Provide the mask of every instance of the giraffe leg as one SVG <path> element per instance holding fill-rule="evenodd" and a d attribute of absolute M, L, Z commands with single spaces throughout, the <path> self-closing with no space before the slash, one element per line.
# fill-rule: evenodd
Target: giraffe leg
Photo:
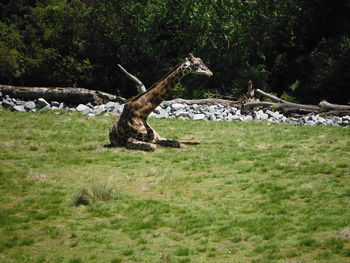
<path fill-rule="evenodd" d="M 148 125 L 148 128 L 151 129 L 154 135 L 153 143 L 167 147 L 180 148 L 180 144 L 179 141 L 175 140 L 171 140 L 161 137 L 152 127 Z"/>
<path fill-rule="evenodd" d="M 127 141 L 126 146 L 126 148 L 131 149 L 147 151 L 154 151 L 156 149 L 156 145 L 155 144 L 146 142 L 140 141 L 134 138 L 130 137 Z"/>
<path fill-rule="evenodd" d="M 181 147 L 179 141 L 175 140 L 171 140 L 160 137 L 158 139 L 154 140 L 154 143 L 160 145 L 167 147 L 179 148 Z"/>

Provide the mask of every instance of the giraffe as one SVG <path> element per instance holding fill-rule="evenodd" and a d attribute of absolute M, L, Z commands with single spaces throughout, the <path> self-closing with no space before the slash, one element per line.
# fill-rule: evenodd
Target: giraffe
<path fill-rule="evenodd" d="M 176 140 L 171 140 L 161 137 L 147 122 L 147 118 L 154 109 L 164 101 L 177 83 L 186 75 L 189 73 L 211 77 L 213 74 L 203 62 L 200 58 L 196 58 L 190 53 L 188 58 L 179 64 L 167 75 L 144 92 L 126 101 L 123 111 L 110 128 L 109 135 L 111 147 L 125 147 L 129 149 L 134 149 L 148 151 L 154 151 L 158 145 L 180 148 L 180 142 Z"/>

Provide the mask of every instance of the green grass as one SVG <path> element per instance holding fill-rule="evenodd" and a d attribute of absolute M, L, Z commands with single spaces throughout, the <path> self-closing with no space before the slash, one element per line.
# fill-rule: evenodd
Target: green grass
<path fill-rule="evenodd" d="M 51 112 L 23 114 L 2 110 L 0 117 L 0 262 L 115 262 L 341 262 L 350 262 L 350 241 L 340 237 L 339 233 L 350 225 L 350 132 L 348 128 L 319 126 L 313 127 L 292 126 L 283 124 L 224 122 L 204 122 L 150 119 L 151 124 L 163 137 L 182 140 L 200 140 L 202 144 L 178 149 L 160 147 L 154 152 L 131 151 L 123 148 L 102 148 L 108 141 L 108 128 L 113 121 L 112 117 L 99 117 L 91 118 L 75 113 L 61 112 L 59 116 Z M 76 199 L 85 194 L 87 205 L 73 205 Z"/>

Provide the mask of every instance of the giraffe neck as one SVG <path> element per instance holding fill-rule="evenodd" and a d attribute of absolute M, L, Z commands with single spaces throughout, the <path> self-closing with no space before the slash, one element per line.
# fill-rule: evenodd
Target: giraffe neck
<path fill-rule="evenodd" d="M 139 116 L 143 118 L 147 118 L 150 113 L 165 100 L 171 91 L 180 80 L 187 74 L 186 70 L 182 67 L 183 63 L 182 63 L 172 71 L 164 78 L 147 91 L 135 99 L 132 103 Z"/>

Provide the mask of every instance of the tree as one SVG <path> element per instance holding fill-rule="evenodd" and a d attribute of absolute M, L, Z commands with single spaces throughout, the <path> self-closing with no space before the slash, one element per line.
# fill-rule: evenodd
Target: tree
<path fill-rule="evenodd" d="M 176 88 L 174 95 L 186 98 L 204 97 L 206 93 L 217 93 L 239 97 L 246 91 L 246 82 L 251 79 L 256 87 L 282 95 L 294 96 L 302 102 L 317 102 L 329 93 L 328 98 L 342 104 L 350 101 L 349 90 L 346 85 L 348 81 L 349 53 L 348 43 L 350 35 L 350 1 L 340 0 L 333 3 L 327 0 L 311 0 L 307 1 L 291 0 L 251 0 L 247 1 L 235 0 L 200 1 L 190 0 L 148 0 L 144 1 L 100 0 L 53 0 L 5 1 L 0 6 L 1 21 L 0 44 L 0 73 L 3 81 L 13 85 L 75 86 L 117 93 L 125 97 L 131 97 L 137 93 L 137 89 L 117 69 L 117 63 L 122 65 L 141 79 L 148 87 L 168 72 L 174 64 L 191 52 L 205 60 L 214 73 L 214 77 L 209 80 L 199 80 L 195 78 L 189 78 Z"/>

